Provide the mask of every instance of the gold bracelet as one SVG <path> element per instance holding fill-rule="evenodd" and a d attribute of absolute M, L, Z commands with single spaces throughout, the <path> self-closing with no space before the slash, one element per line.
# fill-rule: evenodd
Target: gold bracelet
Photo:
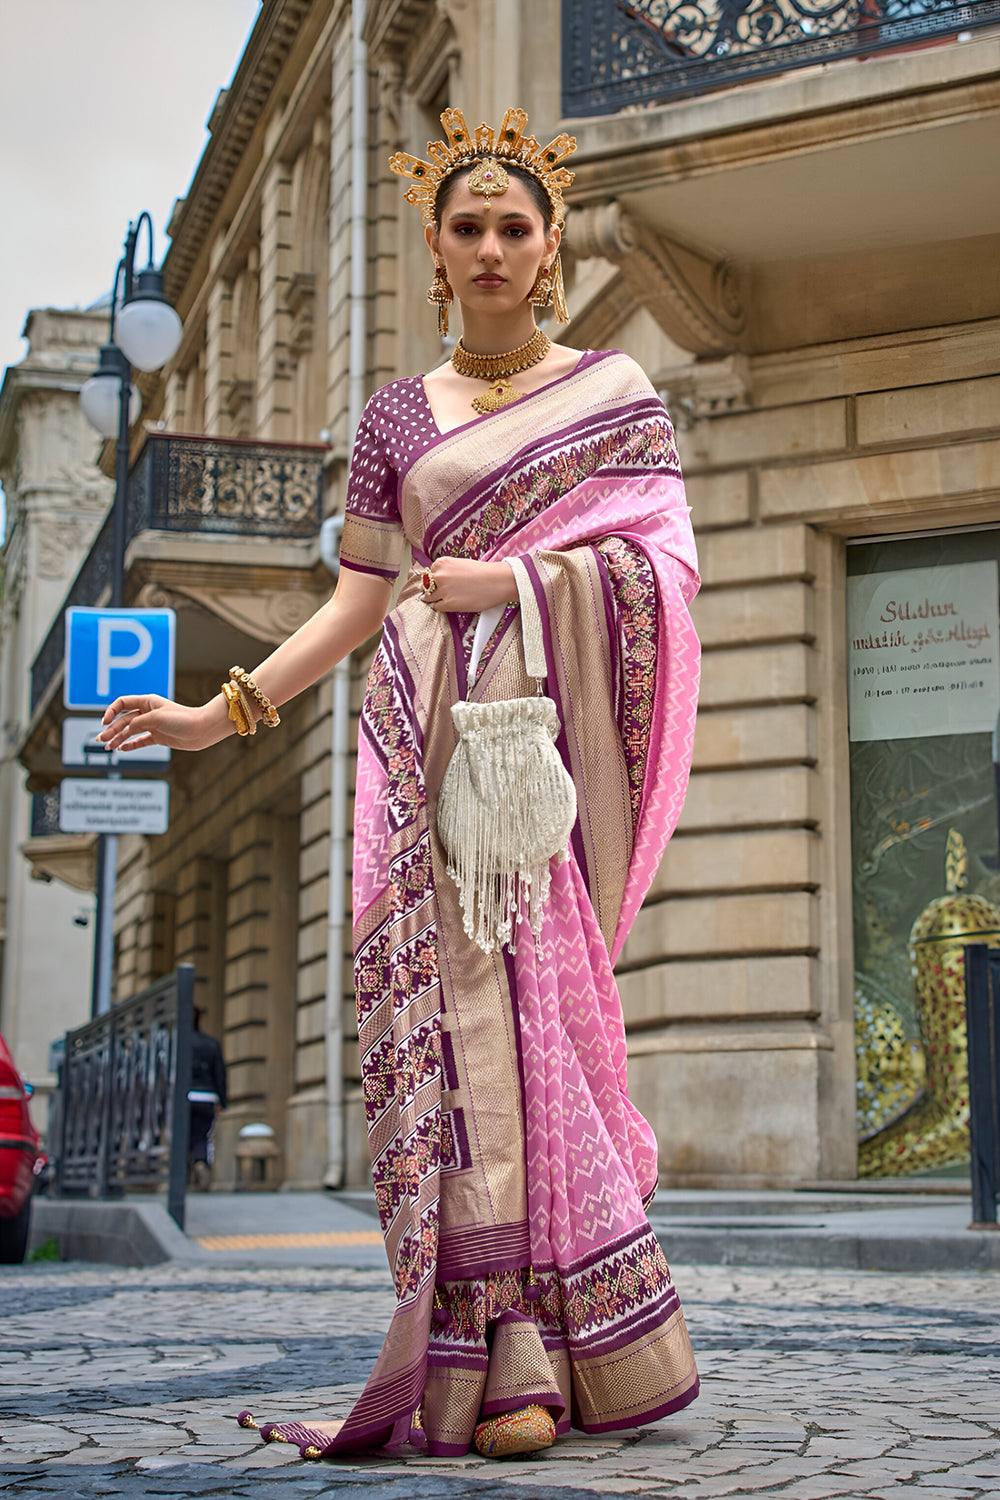
<path fill-rule="evenodd" d="M 262 711 L 262 719 L 267 727 L 277 727 L 281 721 L 277 710 L 271 701 L 263 692 L 249 673 L 239 666 L 232 666 L 230 670 L 230 677 L 243 692 L 248 694 L 255 700 Z"/>
<path fill-rule="evenodd" d="M 253 736 L 256 732 L 256 721 L 239 685 L 231 681 L 227 681 L 222 684 L 222 692 L 228 703 L 228 717 L 233 722 L 240 737 Z"/>

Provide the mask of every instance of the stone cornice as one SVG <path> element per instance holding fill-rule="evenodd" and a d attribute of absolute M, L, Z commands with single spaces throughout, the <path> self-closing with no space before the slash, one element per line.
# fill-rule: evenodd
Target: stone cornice
<path fill-rule="evenodd" d="M 387 54 L 398 54 L 404 52 L 411 46 L 415 33 L 426 18 L 435 8 L 434 0 L 372 0 L 367 11 L 364 30 L 364 38 L 370 50 L 372 63 L 377 65 Z"/>
<path fill-rule="evenodd" d="M 203 246 L 234 173 L 259 122 L 274 85 L 305 18 L 320 0 L 265 0 L 234 77 L 212 117 L 213 130 L 185 199 L 180 202 L 171 221 L 172 242 L 164 263 L 166 296 L 175 300 L 185 284 Z"/>

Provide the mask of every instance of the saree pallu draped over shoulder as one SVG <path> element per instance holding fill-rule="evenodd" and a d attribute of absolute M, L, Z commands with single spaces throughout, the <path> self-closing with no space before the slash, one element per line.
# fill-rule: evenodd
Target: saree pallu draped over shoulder
<path fill-rule="evenodd" d="M 398 1301 L 381 1355 L 362 1395 L 323 1457 L 409 1440 L 438 1455 L 467 1452 L 477 1420 L 535 1402 L 549 1407 L 561 1432 L 573 1425 L 593 1434 L 652 1421 L 693 1401 L 699 1383 L 677 1295 L 644 1209 L 656 1186 L 656 1139 L 627 1095 L 625 1029 L 612 969 L 679 815 L 689 773 L 700 654 L 687 606 L 698 585 L 694 546 L 669 419 L 640 369 L 623 354 L 585 354 L 574 373 L 502 410 L 442 436 L 434 429 L 420 382 L 400 381 L 373 396 L 357 472 L 386 504 L 349 503 L 342 548 L 344 565 L 392 575 L 405 538 L 419 568 L 443 556 L 524 561 L 543 617 L 548 691 L 560 712 L 559 750 L 576 783 L 580 811 L 566 862 L 553 862 L 551 892 L 537 946 L 525 921 L 516 928 L 514 952 L 484 953 L 469 940 L 436 831 L 437 794 L 456 740 L 449 707 L 464 696 L 485 702 L 529 693 L 516 606 L 504 608 L 468 681 L 478 617 L 433 613 L 421 600 L 416 567 L 389 616 L 369 678 L 359 742 L 354 861 L 357 1002 L 366 1109 L 376 1197 Z"/>

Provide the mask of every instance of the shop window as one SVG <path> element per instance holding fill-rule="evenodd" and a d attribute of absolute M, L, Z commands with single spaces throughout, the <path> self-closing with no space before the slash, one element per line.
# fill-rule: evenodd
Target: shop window
<path fill-rule="evenodd" d="M 968 1160 L 967 1064 L 965 1053 L 963 947 L 974 940 L 1000 946 L 1000 839 L 998 833 L 1000 678 L 1000 528 L 848 545 L 847 590 L 848 677 L 859 1156 L 860 1176 L 962 1175 Z"/>

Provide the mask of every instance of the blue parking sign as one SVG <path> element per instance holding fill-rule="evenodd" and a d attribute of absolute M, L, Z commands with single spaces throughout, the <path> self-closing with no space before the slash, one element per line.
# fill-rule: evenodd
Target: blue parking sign
<path fill-rule="evenodd" d="M 172 698 L 174 689 L 175 613 L 170 609 L 103 609 L 74 607 L 66 610 L 66 666 L 64 678 L 64 706 L 69 709 L 103 710 L 120 695 L 153 693 Z"/>

